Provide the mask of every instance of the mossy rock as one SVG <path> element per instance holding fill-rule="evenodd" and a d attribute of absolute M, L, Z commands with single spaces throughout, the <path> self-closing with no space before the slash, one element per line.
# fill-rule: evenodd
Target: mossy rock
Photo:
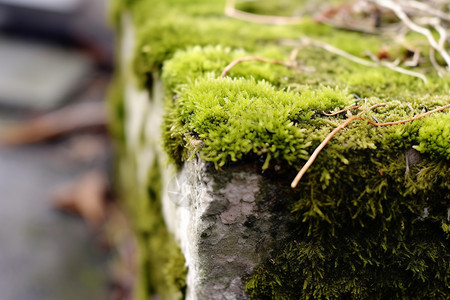
<path fill-rule="evenodd" d="M 348 117 L 362 111 L 357 109 L 327 117 L 323 112 L 336 112 L 351 105 L 361 104 L 365 107 L 382 103 L 387 104 L 363 115 L 369 120 L 382 123 L 408 119 L 450 103 L 450 76 L 439 77 L 427 62 L 413 70 L 426 75 L 427 81 L 382 67 L 363 66 L 314 46 L 303 47 L 298 53 L 294 68 L 264 62 L 248 61 L 237 65 L 223 78 L 220 73 L 234 60 L 248 55 L 287 61 L 294 47 L 282 46 L 280 40 L 298 41 L 303 36 L 321 40 L 360 58 L 366 50 L 375 53 L 391 40 L 385 37 L 338 30 L 306 18 L 300 24 L 285 26 L 261 25 L 224 17 L 225 1 L 187 1 L 115 0 L 113 15 L 118 25 L 123 12 L 130 12 L 137 32 L 133 71 L 142 89 L 151 90 L 153 80 L 159 75 L 163 82 L 166 111 L 162 126 L 164 148 L 172 164 L 179 166 L 195 155 L 223 170 L 242 163 L 254 165 L 256 170 L 287 189 L 295 174 L 325 137 Z M 375 127 L 362 120 L 355 121 L 337 134 L 320 154 L 299 185 L 285 205 L 298 220 L 298 226 L 293 229 L 294 240 L 275 249 L 272 257 L 255 269 L 246 281 L 247 294 L 253 299 L 446 299 L 450 294 L 450 116 L 447 109 L 414 121 L 385 127 Z M 172 257 L 167 250 L 177 248 L 163 225 L 160 209 L 157 180 L 151 180 L 148 189 L 148 215 L 141 220 L 153 219 L 159 222 L 138 231 L 145 232 L 144 243 L 153 249 L 154 259 L 145 259 L 145 274 L 150 274 L 157 263 L 159 271 L 182 265 L 179 249 Z M 288 5 L 301 6 L 303 2 L 287 1 L 262 1 L 241 3 L 241 8 L 250 12 L 267 13 L 279 8 L 274 14 L 297 11 Z M 180 267 L 173 272 L 175 278 L 162 282 L 149 275 L 144 286 L 157 291 L 183 289 L 185 270 Z M 115 135 L 123 141 L 123 99 L 119 98 L 120 84 L 116 84 L 111 108 Z M 129 186 L 125 192 L 129 207 L 136 206 Z M 411 43 L 418 39 L 416 35 L 407 35 Z"/>

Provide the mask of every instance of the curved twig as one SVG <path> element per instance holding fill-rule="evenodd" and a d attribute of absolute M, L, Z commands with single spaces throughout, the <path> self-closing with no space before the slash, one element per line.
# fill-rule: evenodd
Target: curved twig
<path fill-rule="evenodd" d="M 293 67 L 293 63 L 291 62 L 286 62 L 274 59 L 270 59 L 262 57 L 254 56 L 246 56 L 237 59 L 233 61 L 228 65 L 225 68 L 221 74 L 221 77 L 225 77 L 230 70 L 235 66 L 243 62 L 248 61 L 257 61 L 282 65 L 288 67 Z"/>
<path fill-rule="evenodd" d="M 396 125 L 404 123 L 413 121 L 429 115 L 439 111 L 446 110 L 444 109 L 450 108 L 450 104 L 448 104 L 444 106 L 438 108 L 416 116 L 409 119 L 401 120 L 392 122 L 380 123 L 376 123 L 369 120 L 365 120 L 371 125 L 379 127 L 384 126 Z"/>
<path fill-rule="evenodd" d="M 377 104 L 370 107 L 364 110 L 356 115 L 349 118 L 342 123 L 337 127 L 329 134 L 327 136 L 315 150 L 304 166 L 301 169 L 291 184 L 291 187 L 294 188 L 296 187 L 303 176 L 315 160 L 320 152 L 332 138 L 335 135 L 341 130 L 351 123 L 356 120 L 361 120 L 363 114 L 376 108 L 381 106 L 385 106 L 387 104 L 381 103 L 382 104 Z"/>
<path fill-rule="evenodd" d="M 370 61 L 353 55 L 343 50 L 326 43 L 306 37 L 304 37 L 299 41 L 285 40 L 281 40 L 280 43 L 287 46 L 308 46 L 310 45 L 321 48 L 329 52 L 345 58 L 356 63 L 366 66 L 376 68 L 382 66 L 386 67 L 396 72 L 415 77 L 420 79 L 427 83 L 427 79 L 423 74 L 405 69 L 397 66 L 393 63 L 382 61 L 378 59 L 374 59 L 374 56 L 372 54 L 372 60 Z"/>
<path fill-rule="evenodd" d="M 348 107 L 345 108 L 337 112 L 333 113 L 327 113 L 323 111 L 322 110 L 322 114 L 326 115 L 327 116 L 332 116 L 348 111 L 348 110 L 360 108 L 363 105 L 359 104 L 361 105 L 355 105 Z"/>
<path fill-rule="evenodd" d="M 335 135 L 341 130 L 352 122 L 361 118 L 358 116 L 352 116 L 333 130 L 321 143 L 315 150 L 304 166 L 301 169 L 294 179 L 291 184 L 291 187 L 294 188 L 296 187 L 303 176 L 315 160 L 320 152 L 332 138 Z"/>
<path fill-rule="evenodd" d="M 273 25 L 290 25 L 299 24 L 301 21 L 301 17 L 288 17 L 276 16 L 262 15 L 250 13 L 239 10 L 235 8 L 236 0 L 227 0 L 225 8 L 225 15 L 237 19 L 247 21 L 255 23 Z"/>
<path fill-rule="evenodd" d="M 413 0 L 409 0 L 407 1 L 402 1 L 402 4 L 410 8 L 417 9 L 415 10 L 421 11 L 425 11 L 432 15 L 433 15 L 439 18 L 450 22 L 450 14 L 446 13 L 445 12 L 438 9 L 436 9 L 426 3 Z"/>
<path fill-rule="evenodd" d="M 412 118 L 393 122 L 381 123 L 376 123 L 362 117 L 362 115 L 378 107 L 385 106 L 385 103 L 379 103 L 381 104 L 376 104 L 364 110 L 356 115 L 351 117 L 347 119 L 337 127 L 329 134 L 327 136 L 315 150 L 308 160 L 298 173 L 294 180 L 292 181 L 291 186 L 293 188 L 297 187 L 298 183 L 309 168 L 313 163 L 317 157 L 320 152 L 335 135 L 341 130 L 351 123 L 356 120 L 363 120 L 374 126 L 380 127 L 381 126 L 387 126 L 400 124 L 413 121 L 424 117 L 437 112 L 450 108 L 450 104 L 446 105 L 416 116 Z"/>
<path fill-rule="evenodd" d="M 379 5 L 383 7 L 387 8 L 393 11 L 401 21 L 413 31 L 421 34 L 427 38 L 431 46 L 440 54 L 447 64 L 447 68 L 450 68 L 450 56 L 448 52 L 444 49 L 440 43 L 436 41 L 431 32 L 428 28 L 423 27 L 413 22 L 404 11 L 401 6 L 394 2 L 390 0 L 376 0 L 375 2 Z"/>
<path fill-rule="evenodd" d="M 393 62 L 389 62 L 382 60 L 378 59 L 378 57 L 369 51 L 366 51 L 366 54 L 375 62 L 390 69 L 399 73 L 407 75 L 418 78 L 423 80 L 425 84 L 427 84 L 427 80 L 425 76 L 423 74 L 416 72 L 408 70 L 398 66 L 399 61 L 397 58 L 397 60 Z"/>
<path fill-rule="evenodd" d="M 377 67 L 380 65 L 376 63 L 353 55 L 341 49 L 335 47 L 331 45 L 320 41 L 305 37 L 301 38 L 301 43 L 305 45 L 310 45 L 321 48 L 329 52 L 343 57 L 356 63 L 367 66 L 372 67 Z"/>

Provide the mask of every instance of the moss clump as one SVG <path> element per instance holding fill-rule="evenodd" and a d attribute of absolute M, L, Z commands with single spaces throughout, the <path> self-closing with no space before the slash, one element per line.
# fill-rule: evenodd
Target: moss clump
<path fill-rule="evenodd" d="M 124 104 L 123 85 L 123 81 L 118 73 L 113 79 L 113 83 L 110 88 L 108 92 L 108 111 L 109 115 L 114 117 L 114 121 L 109 123 L 109 131 L 114 137 L 117 142 L 117 147 L 123 147 L 123 143 L 125 142 L 125 130 L 124 126 L 125 118 L 125 113 L 126 115 Z"/>
<path fill-rule="evenodd" d="M 414 147 L 421 152 L 426 152 L 431 153 L 435 158 L 443 157 L 450 161 L 450 114 L 439 114 L 439 115 L 426 119 L 419 130 L 419 135 L 418 137 L 419 145 Z"/>
<path fill-rule="evenodd" d="M 242 23 L 232 20 L 217 18 L 205 18 L 201 19 L 192 17 L 180 16 L 176 16 L 163 19 L 158 22 L 154 22 L 144 25 L 144 30 L 139 31 L 138 45 L 136 48 L 136 53 L 134 63 L 135 70 L 139 78 L 147 78 L 151 72 L 158 71 L 164 62 L 171 58 L 177 50 L 186 49 L 191 46 L 195 46 L 220 45 L 224 47 L 240 48 L 245 46 L 249 50 L 255 49 L 258 45 L 265 44 L 269 40 L 273 41 L 282 37 L 288 38 L 294 36 L 292 32 L 288 33 L 267 26 L 262 30 L 254 25 L 247 25 L 243 28 Z"/>
<path fill-rule="evenodd" d="M 385 236 L 381 235 L 376 225 L 366 229 L 358 235 L 351 232 L 341 232 L 344 236 L 319 240 L 315 239 L 308 239 L 298 242 L 293 242 L 286 246 L 280 254 L 270 261 L 257 268 L 247 283 L 247 290 L 253 299 L 438 299 L 447 299 L 449 291 L 448 284 L 444 278 L 448 278 L 449 258 L 447 248 L 440 239 L 441 233 L 435 229 L 439 224 L 432 226 L 425 226 L 421 224 L 413 229 L 405 229 L 404 233 L 398 236 L 400 241 L 391 241 L 396 246 L 387 250 L 375 244 L 379 242 L 384 242 Z M 362 235 L 371 235 L 370 243 L 366 244 Z M 402 248 L 402 239 L 413 247 Z M 415 230 L 413 235 L 408 231 Z"/>
<path fill-rule="evenodd" d="M 422 298 L 430 294 L 435 298 L 443 298 L 448 292 L 448 250 L 443 229 L 448 224 L 446 212 L 449 201 L 448 162 L 436 163 L 429 159 L 416 166 L 405 176 L 406 165 L 403 153 L 421 141 L 420 132 L 427 122 L 437 125 L 431 118 L 395 126 L 378 128 L 363 122 L 350 126 L 335 138 L 302 181 L 296 202 L 287 204 L 302 222 L 295 236 L 297 241 L 279 248 L 276 255 L 258 268 L 247 280 L 247 292 L 255 299 L 364 298 Z M 356 101 L 347 90 L 320 86 L 294 86 L 290 89 L 279 82 L 273 85 L 265 81 L 258 81 L 245 71 L 248 65 L 241 66 L 243 71 L 235 74 L 235 79 L 218 77 L 227 56 L 217 59 L 222 48 L 195 48 L 178 54 L 165 66 L 163 76 L 172 88 L 167 94 L 176 98 L 168 101 L 169 112 L 166 116 L 166 148 L 179 163 L 188 158 L 190 151 L 198 151 L 205 160 L 212 161 L 219 167 L 230 161 L 242 160 L 250 156 L 263 158 L 262 169 L 272 166 L 272 160 L 286 162 L 294 165 L 305 158 L 331 130 L 343 121 L 343 116 L 325 117 L 320 111 L 336 110 Z M 446 104 L 449 97 L 433 97 L 423 95 L 406 101 L 374 97 L 365 100 L 367 106 L 383 101 L 388 104 L 372 113 L 381 123 L 405 119 Z M 430 147 L 420 150 L 430 158 L 444 159 L 439 148 Z M 430 129 L 429 137 L 438 141 L 443 129 L 442 124 Z M 178 85 L 170 76 L 186 69 L 187 78 L 178 77 Z M 284 84 L 295 78 L 296 73 L 291 71 Z M 202 140 L 201 146 L 191 144 L 192 139 Z M 445 118 L 449 114 L 437 113 L 436 119 Z M 428 213 L 427 220 L 420 219 L 425 209 Z M 428 284 L 429 278 L 441 278 L 432 284 Z M 195 59 L 205 53 L 204 60 Z M 197 61 L 197 68 L 188 64 Z"/>
<path fill-rule="evenodd" d="M 220 78 L 220 74 L 228 63 L 234 60 L 236 56 L 244 57 L 249 54 L 241 50 L 232 51 L 228 48 L 207 46 L 191 48 L 185 51 L 180 51 L 163 66 L 162 78 L 166 84 L 167 104 L 168 113 L 165 117 L 163 140 L 165 148 L 178 165 L 188 158 L 194 149 L 199 151 L 203 159 L 214 162 L 218 168 L 229 161 L 238 161 L 250 154 L 263 155 L 266 163 L 263 168 L 268 167 L 271 159 L 280 160 L 292 165 L 307 157 L 307 151 L 312 151 L 325 136 L 343 120 L 340 116 L 330 118 L 323 115 L 322 111 L 336 110 L 357 102 L 348 90 L 356 87 L 341 88 L 336 83 L 334 88 L 326 87 L 322 85 L 291 85 L 292 81 L 297 79 L 298 71 L 281 66 L 258 62 L 247 62 L 233 68 L 228 75 L 235 78 Z M 344 142 L 346 146 L 340 151 L 384 147 L 390 143 L 390 149 L 402 151 L 420 143 L 418 132 L 423 120 L 419 120 L 412 123 L 389 127 L 375 128 L 368 124 L 352 127 L 338 136 L 336 143 Z M 448 96 L 432 97 L 425 95 L 409 100 L 409 102 L 373 97 L 365 101 L 367 105 L 384 102 L 388 104 L 385 108 L 378 108 L 376 116 L 381 123 L 405 119 L 445 104 L 450 99 Z M 441 133 L 439 124 L 428 134 L 437 138 Z M 416 77 L 403 82 L 403 86 L 409 85 Z M 422 151 L 430 153 L 437 149 L 427 148 Z M 282 52 L 274 52 L 272 57 L 278 58 Z M 269 78 L 278 78 L 271 83 Z M 198 143 L 191 143 L 194 138 Z"/>
<path fill-rule="evenodd" d="M 378 159 L 375 150 L 352 157 L 347 166 L 334 162 L 322 161 L 304 179 L 295 209 L 297 215 L 303 222 L 297 229 L 295 241 L 281 246 L 276 255 L 257 268 L 247 281 L 247 292 L 255 299 L 445 299 L 449 296 L 450 265 L 449 238 L 445 231 L 448 225 L 448 209 L 450 184 L 448 179 L 449 167 L 445 162 L 438 163 L 427 160 L 413 166 L 411 171 L 405 176 L 404 156 L 396 158 L 383 155 L 384 163 Z M 323 182 L 323 170 L 333 170 L 325 189 L 316 182 Z"/>
<path fill-rule="evenodd" d="M 186 286 L 185 280 L 187 271 L 185 265 L 185 259 L 173 237 L 166 228 L 162 214 L 161 205 L 161 192 L 162 186 L 159 159 L 155 158 L 148 170 L 148 177 L 146 185 L 138 184 L 137 173 L 136 153 L 127 148 L 124 128 L 125 124 L 123 81 L 116 77 L 115 83 L 110 90 L 109 101 L 109 112 L 112 118 L 110 129 L 115 138 L 117 155 L 116 174 L 118 175 L 116 185 L 121 196 L 121 203 L 128 215 L 138 242 L 138 265 L 139 269 L 135 294 L 135 299 L 148 299 L 150 295 L 157 294 L 164 299 L 183 299 Z"/>
<path fill-rule="evenodd" d="M 148 171 L 148 184 L 143 186 L 137 184 L 135 158 L 132 153 L 121 152 L 118 161 L 119 189 L 123 198 L 122 204 L 129 216 L 138 242 L 138 265 L 139 269 L 135 294 L 137 299 L 148 299 L 150 295 L 158 295 L 163 299 L 183 299 L 186 286 L 185 278 L 187 272 L 184 257 L 173 237 L 167 230 L 162 214 L 161 201 L 161 191 L 162 187 L 161 174 L 158 158 L 155 158 Z"/>
<path fill-rule="evenodd" d="M 305 141 L 305 129 L 294 124 L 310 119 L 315 114 L 338 107 L 344 107 L 351 102 L 351 97 L 344 91 L 330 89 L 325 87 L 317 90 L 304 90 L 301 94 L 288 91 L 278 91 L 270 84 L 264 81 L 257 82 L 253 79 L 219 79 L 205 77 L 183 89 L 175 107 L 167 117 L 171 120 L 176 119 L 174 126 L 178 126 L 181 130 L 174 130 L 165 142 L 169 144 L 176 140 L 181 141 L 183 136 L 173 134 L 176 132 L 183 135 L 188 134 L 203 141 L 200 153 L 203 159 L 214 162 L 218 167 L 222 166 L 228 161 L 238 161 L 248 154 L 267 155 L 267 168 L 270 158 L 281 159 L 291 164 L 298 161 L 299 156 L 307 157 L 306 148 L 310 147 L 311 143 Z"/>
<path fill-rule="evenodd" d="M 300 25 L 281 27 L 252 24 L 223 17 L 224 1 L 188 0 L 155 1 L 145 0 L 117 0 L 118 8 L 131 10 L 137 30 L 137 43 L 134 60 L 134 70 L 143 88 L 151 89 L 149 77 L 162 70 L 167 110 L 163 124 L 163 140 L 166 151 L 174 163 L 180 165 L 196 152 L 222 169 L 238 161 L 251 161 L 265 174 L 277 174 L 272 179 L 287 187 L 292 176 L 325 137 L 355 111 L 328 117 L 322 111 L 336 111 L 348 105 L 387 103 L 364 116 L 380 122 L 390 122 L 409 118 L 449 103 L 450 81 L 430 73 L 430 65 L 422 65 L 416 70 L 427 75 L 428 82 L 387 69 L 361 66 L 319 48 L 307 47 L 301 49 L 296 60 L 298 67 L 293 69 L 261 62 L 245 62 L 233 68 L 226 78 L 219 77 L 225 66 L 239 57 L 255 55 L 287 61 L 292 47 L 279 46 L 279 39 L 295 40 L 304 35 L 326 42 L 360 57 L 368 50 L 375 54 L 387 42 L 386 38 L 342 31 L 314 23 L 308 18 Z M 272 257 L 260 265 L 246 280 L 247 293 L 254 299 L 422 299 L 426 298 L 445 299 L 450 293 L 449 221 L 450 190 L 448 110 L 416 121 L 395 126 L 375 127 L 363 121 L 356 121 L 336 135 L 319 156 L 299 185 L 285 204 L 298 219 L 298 226 L 293 228 L 291 241 L 274 249 Z M 145 197 L 128 192 L 136 202 L 130 203 L 137 215 L 152 216 L 150 220 L 144 217 L 138 218 L 138 231 L 142 232 L 143 253 L 156 252 L 156 257 L 144 257 L 144 293 L 173 291 L 184 286 L 181 255 L 165 229 L 159 211 L 158 179 L 154 175 Z M 286 16 L 299 1 L 263 1 L 262 7 L 253 2 L 240 3 L 240 8 L 253 12 Z M 420 160 L 412 162 L 406 158 L 413 147 L 421 152 Z M 174 266 L 173 277 L 166 279 L 157 272 Z M 408 34 L 407 39 L 414 43 L 418 36 Z"/>
<path fill-rule="evenodd" d="M 184 51 L 177 51 L 172 59 L 168 60 L 163 67 L 162 79 L 165 85 L 165 90 L 173 95 L 179 92 L 181 87 L 190 83 L 197 78 L 201 78 L 207 75 L 211 78 L 218 78 L 227 65 L 234 60 L 251 54 L 241 49 L 232 50 L 232 48 L 219 46 L 190 47 Z M 293 76 L 293 70 L 279 65 L 273 65 L 261 62 L 247 62 L 231 69 L 228 75 L 234 78 L 247 78 L 251 77 L 258 81 L 264 80 L 274 85 L 281 86 L 286 85 L 289 78 Z M 271 59 L 283 60 L 285 58 L 283 53 L 278 50 L 269 47 L 256 54 Z"/>

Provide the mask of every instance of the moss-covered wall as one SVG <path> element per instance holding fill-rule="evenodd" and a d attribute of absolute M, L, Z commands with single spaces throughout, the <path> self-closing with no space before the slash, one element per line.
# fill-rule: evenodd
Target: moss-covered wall
<path fill-rule="evenodd" d="M 136 44 L 133 61 L 133 73 L 141 88 L 151 92 L 156 74 L 160 74 L 164 84 L 166 112 L 162 126 L 164 148 L 172 163 L 179 166 L 196 152 L 204 159 L 225 170 L 232 165 L 244 161 L 256 164 L 258 172 L 287 187 L 297 171 L 329 132 L 352 114 L 360 113 L 357 109 L 334 116 L 326 116 L 321 111 L 336 111 L 352 104 L 372 105 L 382 103 L 387 105 L 366 114 L 366 118 L 382 123 L 406 119 L 450 103 L 450 76 L 439 77 L 428 62 L 424 62 L 413 70 L 427 75 L 427 81 L 382 67 L 363 66 L 312 45 L 299 49 L 295 68 L 254 61 L 245 62 L 233 68 L 224 79 L 219 75 L 233 59 L 251 55 L 287 61 L 293 47 L 279 45 L 281 40 L 297 41 L 305 36 L 328 43 L 360 58 L 367 50 L 375 53 L 393 42 L 391 38 L 339 30 L 316 23 L 307 16 L 299 25 L 281 26 L 262 25 L 231 19 L 223 15 L 225 1 L 188 1 L 114 0 L 112 15 L 120 31 L 120 19 L 124 12 L 130 12 L 136 31 Z M 297 238 L 282 246 L 246 280 L 247 292 L 253 299 L 320 299 L 324 298 L 387 299 L 447 299 L 450 294 L 450 126 L 449 111 L 445 110 L 415 121 L 393 126 L 375 127 L 364 121 L 356 121 L 337 134 L 322 152 L 292 194 L 296 200 L 284 203 L 298 219 L 298 226 L 292 230 Z M 129 151 L 123 149 L 120 155 L 126 202 L 133 216 L 139 215 L 136 230 L 142 242 L 142 294 L 183 289 L 183 271 L 179 252 L 165 229 L 160 213 L 158 169 L 165 166 L 155 158 L 144 196 L 134 194 L 136 182 L 125 173 L 139 163 Z M 261 1 L 259 6 L 251 1 L 241 7 L 251 12 L 280 14 L 295 10 L 285 5 L 301 6 L 303 2 L 289 1 Z M 118 79 L 112 99 L 113 130 L 119 141 L 123 141 L 124 106 Z M 405 37 L 425 53 L 429 50 L 415 34 Z M 172 272 L 176 279 L 163 279 L 158 275 Z M 402 52 L 401 44 L 394 50 Z"/>

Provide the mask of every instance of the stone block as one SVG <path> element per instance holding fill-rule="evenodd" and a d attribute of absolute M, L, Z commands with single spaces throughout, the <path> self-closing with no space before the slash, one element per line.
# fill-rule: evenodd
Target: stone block
<path fill-rule="evenodd" d="M 397 299 L 429 297 L 444 299 L 450 292 L 447 284 L 449 279 L 450 187 L 446 122 L 450 120 L 445 109 L 449 102 L 448 85 L 437 74 L 429 76 L 429 86 L 419 77 L 371 66 L 358 65 L 339 56 L 328 47 L 307 48 L 322 42 L 308 43 L 298 54 L 295 66 L 273 66 L 274 59 L 247 59 L 256 55 L 289 56 L 289 50 L 280 46 L 280 35 L 295 44 L 299 32 L 334 43 L 355 55 L 367 45 L 381 47 L 383 39 L 323 27 L 308 20 L 297 26 L 273 27 L 219 17 L 222 11 L 215 2 L 192 2 L 136 0 L 133 4 L 118 2 L 116 16 L 120 21 L 121 56 L 115 95 L 111 98 L 114 134 L 118 137 L 118 164 L 122 193 L 140 243 L 141 263 L 138 298 L 147 299 L 153 292 L 163 299 Z M 355 120 L 336 134 L 316 159 L 296 189 L 289 187 L 292 179 L 322 141 L 350 118 Z M 222 77 L 223 71 L 236 58 L 246 62 Z M 372 124 L 408 119 L 405 123 L 379 127 Z M 433 116 L 414 118 L 432 110 Z M 156 7 L 168 14 L 156 13 Z"/>

